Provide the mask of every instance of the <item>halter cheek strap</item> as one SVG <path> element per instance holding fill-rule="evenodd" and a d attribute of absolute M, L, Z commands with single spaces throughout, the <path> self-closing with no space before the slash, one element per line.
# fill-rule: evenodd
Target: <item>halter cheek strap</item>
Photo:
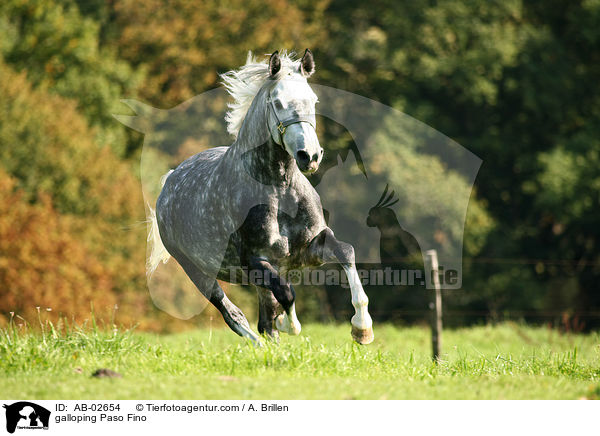
<path fill-rule="evenodd" d="M 280 120 L 273 102 L 273 100 L 269 95 L 269 101 L 270 107 L 278 123 L 277 125 L 277 129 L 279 133 L 279 144 L 284 148 L 283 137 L 287 127 L 293 124 L 304 122 L 308 123 L 316 130 L 315 122 L 313 117 L 299 115 L 288 119 L 283 121 Z"/>

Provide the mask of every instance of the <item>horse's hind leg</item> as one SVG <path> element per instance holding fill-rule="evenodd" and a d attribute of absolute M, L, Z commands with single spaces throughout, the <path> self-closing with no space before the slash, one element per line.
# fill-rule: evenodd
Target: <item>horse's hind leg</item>
<path fill-rule="evenodd" d="M 247 320 L 242 311 L 229 300 L 215 278 L 211 278 L 206 275 L 190 261 L 184 255 L 174 256 L 180 264 L 186 273 L 200 291 L 221 313 L 225 321 L 230 328 L 240 336 L 250 339 L 255 346 L 262 346 L 261 342 L 257 334 L 252 331 Z"/>
<path fill-rule="evenodd" d="M 262 288 L 262 287 L 255 286 L 258 295 L 259 305 L 259 313 L 258 330 L 260 334 L 265 334 L 273 339 L 277 341 L 279 338 L 278 332 L 273 326 L 275 319 L 278 314 L 278 310 L 280 306 L 273 294 L 269 289 Z"/>
<path fill-rule="evenodd" d="M 254 257 L 250 259 L 249 266 L 249 270 L 253 272 L 249 277 L 253 284 L 270 291 L 281 306 L 285 312 L 275 318 L 277 330 L 294 335 L 298 335 L 301 330 L 301 326 L 296 315 L 295 308 L 295 293 L 292 286 L 279 276 L 278 272 L 275 269 L 266 259 Z M 253 274 L 257 272 L 260 274 Z"/>
<path fill-rule="evenodd" d="M 220 293 L 214 293 L 210 300 L 221 313 L 224 319 L 230 328 L 239 335 L 249 339 L 257 346 L 262 346 L 261 342 L 257 334 L 252 331 L 246 318 L 240 309 L 229 300 L 215 280 L 215 287 L 219 289 Z"/>

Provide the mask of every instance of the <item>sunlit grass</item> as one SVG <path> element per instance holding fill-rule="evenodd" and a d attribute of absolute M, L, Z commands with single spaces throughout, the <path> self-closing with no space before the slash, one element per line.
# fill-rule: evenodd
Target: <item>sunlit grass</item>
<path fill-rule="evenodd" d="M 363 398 L 597 398 L 600 391 L 600 338 L 597 333 L 586 335 L 562 334 L 554 330 L 509 324 L 493 327 L 487 326 L 445 331 L 443 337 L 443 359 L 436 365 L 430 360 L 430 336 L 428 330 L 420 327 L 398 328 L 388 325 L 376 326 L 376 341 L 367 347 L 351 343 L 349 325 L 307 325 L 299 337 L 282 336 L 279 345 L 267 342 L 263 348 L 254 348 L 226 329 L 201 330 L 167 335 L 157 335 L 100 328 L 92 324 L 81 327 L 69 326 L 58 329 L 46 323 L 44 330 L 27 331 L 12 324 L 0 333 L 0 390 L 5 398 L 259 398 L 320 398 L 324 399 Z M 108 368 L 123 374 L 119 379 L 94 379 L 89 376 L 98 368 Z"/>

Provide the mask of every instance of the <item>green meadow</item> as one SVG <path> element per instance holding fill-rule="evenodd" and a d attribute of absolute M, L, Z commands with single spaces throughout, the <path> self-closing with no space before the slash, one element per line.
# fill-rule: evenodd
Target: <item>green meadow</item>
<path fill-rule="evenodd" d="M 292 337 L 283 334 L 279 344 L 267 343 L 261 348 L 255 348 L 226 329 L 205 329 L 181 333 L 157 335 L 132 331 L 105 331 L 96 327 L 74 328 L 58 333 L 49 325 L 41 332 L 23 332 L 13 326 L 3 330 L 0 342 L 0 391 L 5 399 L 354 399 L 594 399 L 600 398 L 600 334 L 566 334 L 552 329 L 508 323 L 495 326 L 484 326 L 445 331 L 443 335 L 443 359 L 435 365 L 430 359 L 430 332 L 424 327 L 399 328 L 391 325 L 376 325 L 374 344 L 361 347 L 350 340 L 350 325 L 305 325 L 300 336 Z M 118 378 L 95 378 L 90 375 L 99 368 L 108 368 L 122 375 Z"/>

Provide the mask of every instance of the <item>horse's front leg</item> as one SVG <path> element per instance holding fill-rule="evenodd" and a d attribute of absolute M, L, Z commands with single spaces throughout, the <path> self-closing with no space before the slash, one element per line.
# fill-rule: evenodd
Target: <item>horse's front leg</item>
<path fill-rule="evenodd" d="M 372 326 L 372 320 L 368 310 L 368 298 L 364 290 L 355 265 L 355 261 L 354 248 L 349 244 L 336 239 L 333 232 L 330 228 L 326 228 L 312 240 L 308 248 L 308 262 L 311 263 L 321 264 L 335 261 L 339 262 L 344 269 L 347 276 L 351 292 L 352 304 L 355 309 L 355 315 L 351 318 L 352 330 L 352 336 L 355 341 L 361 344 L 368 344 L 372 342 L 374 338 Z"/>
<path fill-rule="evenodd" d="M 262 287 L 271 291 L 278 303 L 282 306 L 284 313 L 275 318 L 275 323 L 277 330 L 294 335 L 298 335 L 301 330 L 301 326 L 295 311 L 295 293 L 293 287 L 281 277 L 269 261 L 261 257 L 251 257 L 248 262 L 249 272 L 249 281 L 256 286 Z"/>

